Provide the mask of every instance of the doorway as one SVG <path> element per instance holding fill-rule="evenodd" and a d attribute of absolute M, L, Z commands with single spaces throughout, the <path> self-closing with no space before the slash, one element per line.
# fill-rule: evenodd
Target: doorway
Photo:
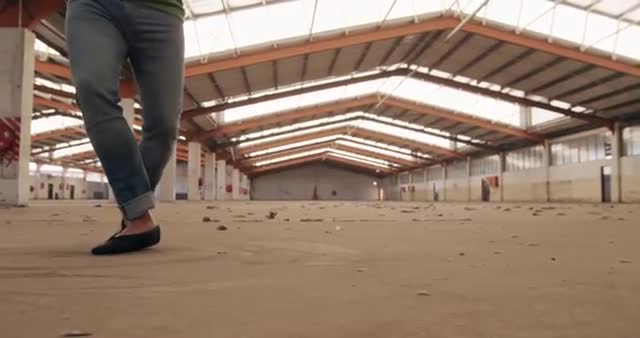
<path fill-rule="evenodd" d="M 612 172 L 611 167 L 607 166 L 603 166 L 601 169 L 601 190 L 602 202 L 605 203 L 611 203 L 611 174 Z"/>
<path fill-rule="evenodd" d="M 482 201 L 487 202 L 489 202 L 491 198 L 491 193 L 489 184 L 487 180 L 483 178 L 481 181 L 481 197 Z"/>
<path fill-rule="evenodd" d="M 75 185 L 70 185 L 70 199 L 73 200 L 75 199 Z"/>
<path fill-rule="evenodd" d="M 54 199 L 53 184 L 49 183 L 47 189 L 47 198 L 50 200 Z"/>
<path fill-rule="evenodd" d="M 437 186 L 434 182 L 433 187 L 433 199 L 434 201 L 438 201 L 440 200 L 439 197 L 439 192 L 437 188 Z"/>

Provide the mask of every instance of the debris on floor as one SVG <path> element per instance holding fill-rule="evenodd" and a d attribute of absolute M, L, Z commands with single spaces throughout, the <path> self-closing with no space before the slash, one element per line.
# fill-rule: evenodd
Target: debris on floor
<path fill-rule="evenodd" d="M 210 222 L 212 221 L 210 217 L 206 216 L 202 218 L 202 222 Z"/>
<path fill-rule="evenodd" d="M 206 209 L 212 210 L 213 209 L 217 209 L 217 207 L 216 206 L 208 205 L 210 206 L 206 206 Z"/>
<path fill-rule="evenodd" d="M 92 334 L 93 333 L 81 331 L 76 330 L 72 331 L 69 331 L 64 333 L 59 336 L 61 337 L 88 337 L 94 335 Z"/>
<path fill-rule="evenodd" d="M 275 219 L 278 214 L 278 213 L 274 211 L 270 211 L 268 215 L 267 216 L 268 219 Z"/>
<path fill-rule="evenodd" d="M 229 229 L 227 227 L 223 225 L 218 225 L 216 229 L 219 231 L 225 231 Z"/>
<path fill-rule="evenodd" d="M 322 219 L 310 219 L 304 218 L 306 219 L 301 219 L 300 222 L 321 222 L 324 220 Z"/>
<path fill-rule="evenodd" d="M 629 264 L 633 262 L 631 260 L 623 259 L 618 262 L 624 264 Z"/>
<path fill-rule="evenodd" d="M 425 290 L 420 290 L 416 292 L 416 295 L 419 296 L 431 296 L 431 293 Z"/>

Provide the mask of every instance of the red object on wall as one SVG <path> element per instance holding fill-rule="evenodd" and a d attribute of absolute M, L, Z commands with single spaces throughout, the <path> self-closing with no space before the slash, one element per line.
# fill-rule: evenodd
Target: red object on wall
<path fill-rule="evenodd" d="M 226 192 L 231 193 L 233 190 L 233 188 L 231 184 L 227 184 L 226 187 Z"/>
<path fill-rule="evenodd" d="M 0 117 L 0 164 L 6 164 L 7 167 L 14 161 L 18 160 L 19 155 L 20 127 L 21 123 L 20 118 L 14 118 L 8 117 L 4 118 Z"/>
<path fill-rule="evenodd" d="M 490 176 L 485 178 L 489 186 L 492 187 L 499 187 L 499 177 L 497 176 Z"/>
<path fill-rule="evenodd" d="M 203 182 L 202 178 L 199 178 L 198 181 L 198 185 L 201 189 L 203 186 Z"/>

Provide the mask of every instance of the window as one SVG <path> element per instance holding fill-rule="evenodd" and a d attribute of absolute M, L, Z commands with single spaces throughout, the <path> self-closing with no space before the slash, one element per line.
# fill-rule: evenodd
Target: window
<path fill-rule="evenodd" d="M 447 166 L 447 178 L 450 179 L 460 178 L 467 177 L 467 162 L 465 161 L 457 161 Z"/>
<path fill-rule="evenodd" d="M 486 157 L 472 160 L 471 167 L 471 176 L 478 176 L 493 175 L 498 173 L 500 169 L 500 156 L 496 155 Z"/>
<path fill-rule="evenodd" d="M 575 163 L 580 163 L 589 161 L 609 159 L 612 155 L 611 132 L 587 136 L 576 139 L 555 143 L 551 145 L 552 159 L 552 165 L 559 165 Z"/>
<path fill-rule="evenodd" d="M 636 156 L 640 155 L 640 126 L 631 126 L 633 127 L 628 127 L 623 130 L 623 145 L 624 149 L 623 152 L 624 156 Z"/>
<path fill-rule="evenodd" d="M 538 146 L 530 147 L 510 152 L 506 154 L 506 171 L 518 171 L 537 168 L 541 168 L 543 166 L 544 146 Z"/>

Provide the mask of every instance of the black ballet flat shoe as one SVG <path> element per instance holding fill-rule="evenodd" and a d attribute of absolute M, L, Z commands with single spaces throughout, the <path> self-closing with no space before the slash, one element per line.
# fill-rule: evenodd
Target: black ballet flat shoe
<path fill-rule="evenodd" d="M 119 236 L 116 234 L 100 245 L 92 249 L 92 254 L 97 255 L 111 255 L 139 251 L 153 246 L 159 243 L 161 238 L 160 226 L 155 226 L 154 228 L 143 233 Z"/>

